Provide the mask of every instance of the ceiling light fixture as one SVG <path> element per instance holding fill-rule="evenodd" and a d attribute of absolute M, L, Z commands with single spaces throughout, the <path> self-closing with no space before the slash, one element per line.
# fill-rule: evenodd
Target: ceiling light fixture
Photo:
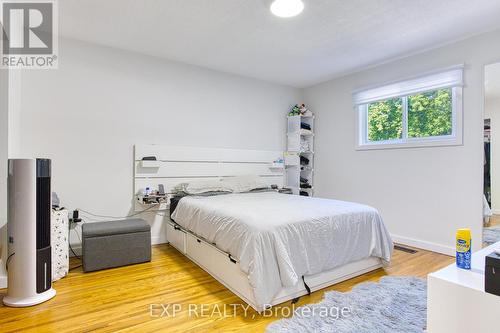
<path fill-rule="evenodd" d="M 270 7 L 271 12 L 275 15 L 279 17 L 286 18 L 293 17 L 299 15 L 303 11 L 304 7 L 304 3 L 300 0 L 274 0 Z"/>

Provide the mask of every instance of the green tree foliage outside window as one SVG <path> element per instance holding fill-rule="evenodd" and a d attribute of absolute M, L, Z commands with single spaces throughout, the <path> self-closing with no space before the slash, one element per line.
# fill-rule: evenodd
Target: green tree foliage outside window
<path fill-rule="evenodd" d="M 444 89 L 415 95 L 408 97 L 408 137 L 424 137 L 450 135 L 452 134 L 452 93 L 451 89 Z"/>
<path fill-rule="evenodd" d="M 408 138 L 413 138 L 452 135 L 452 89 L 442 89 L 439 90 L 421 93 L 406 97 L 394 98 L 383 101 L 372 103 L 368 105 L 368 133 L 367 137 L 369 141 L 379 141 L 403 139 L 403 113 L 407 113 L 407 134 Z M 407 110 L 404 109 L 404 102 L 406 98 L 407 104 Z"/>
<path fill-rule="evenodd" d="M 395 98 L 370 104 L 368 105 L 368 141 L 379 141 L 401 139 L 402 137 L 402 120 L 403 102 L 402 98 Z"/>

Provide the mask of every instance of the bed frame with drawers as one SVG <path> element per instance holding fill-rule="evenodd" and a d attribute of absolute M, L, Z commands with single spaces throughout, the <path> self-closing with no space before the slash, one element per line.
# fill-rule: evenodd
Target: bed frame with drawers
<path fill-rule="evenodd" d="M 167 196 L 171 194 L 173 187 L 180 183 L 196 180 L 220 178 L 246 174 L 256 174 L 261 176 L 269 183 L 283 187 L 285 181 L 283 168 L 276 168 L 273 161 L 283 156 L 283 152 L 277 151 L 237 150 L 233 149 L 181 147 L 158 145 L 136 145 L 134 156 L 135 169 L 134 178 L 134 192 L 136 196 L 144 187 L 158 188 L 159 183 L 163 185 Z M 170 244 L 212 276 L 257 311 L 262 312 L 263 308 L 259 307 L 254 298 L 254 293 L 247 276 L 240 268 L 238 260 L 209 242 L 181 227 L 167 217 L 166 228 L 167 240 Z M 311 292 L 324 288 L 382 267 L 382 263 L 379 258 L 372 257 L 359 261 L 350 263 L 334 269 L 305 277 L 305 281 Z M 282 289 L 268 306 L 273 306 L 299 297 L 308 294 L 306 287 L 302 282 L 295 286 Z M 143 163 L 143 157 L 154 157 L 156 161 Z"/>

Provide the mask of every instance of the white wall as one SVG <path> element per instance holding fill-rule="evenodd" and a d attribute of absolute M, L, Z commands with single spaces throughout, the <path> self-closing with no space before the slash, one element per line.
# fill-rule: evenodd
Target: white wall
<path fill-rule="evenodd" d="M 7 214 L 7 171 L 8 149 L 8 71 L 4 69 L 0 69 L 0 288 L 5 288 L 7 282 L 5 268 L 5 262 L 7 251 L 7 246 L 6 242 L 7 234 L 6 230 Z"/>
<path fill-rule="evenodd" d="M 305 92 L 305 100 L 316 114 L 316 136 L 315 185 L 319 196 L 362 202 L 378 208 L 396 241 L 452 254 L 454 253 L 454 233 L 457 228 L 468 227 L 472 229 L 475 250 L 481 246 L 481 233 L 483 158 L 483 65 L 500 59 L 500 30 L 417 55 L 402 59 L 309 88 Z M 446 67 L 466 63 L 464 97 L 464 146 L 364 151 L 355 151 L 356 122 L 351 93 L 356 89 L 391 81 Z"/>
<path fill-rule="evenodd" d="M 453 253 L 455 228 L 470 227 L 475 238 L 474 247 L 480 246 L 481 221 L 483 112 L 482 107 L 483 65 L 500 60 L 500 30 L 474 38 L 337 79 L 305 90 L 305 100 L 317 114 L 315 184 L 318 196 L 363 202 L 380 209 L 390 231 L 397 241 L 447 253 Z M 63 39 L 60 46 L 60 69 L 52 71 L 24 71 L 19 84 L 19 111 L 12 115 L 9 137 L 15 139 L 10 152 L 11 157 L 45 156 L 53 159 L 54 169 L 53 188 L 60 194 L 64 205 L 72 209 L 78 207 L 102 214 L 125 215 L 132 211 L 132 146 L 136 143 L 157 143 L 181 145 L 259 149 L 282 149 L 284 145 L 285 120 L 284 115 L 290 106 L 302 98 L 302 91 L 294 89 L 131 53 Z M 406 77 L 466 62 L 464 98 L 464 146 L 367 151 L 355 151 L 355 117 L 351 100 L 352 90 Z M 165 240 L 161 222 L 158 217 L 153 223 L 153 237 L 158 241 Z"/>
<path fill-rule="evenodd" d="M 491 181 L 491 208 L 495 214 L 500 214 L 500 98 L 487 98 L 485 101 L 485 119 L 491 119 L 491 136 L 490 157 L 491 165 L 490 163 Z"/>
<path fill-rule="evenodd" d="M 29 157 L 40 156 L 53 159 L 53 188 L 59 195 L 64 206 L 89 210 L 98 214 L 121 216 L 131 213 L 133 197 L 133 145 L 137 143 L 150 143 L 210 147 L 273 150 L 283 150 L 285 139 L 286 111 L 303 97 L 300 90 L 127 52 L 71 40 L 61 40 L 59 69 L 46 71 L 38 70 L 24 71 L 21 78 L 20 110 L 11 123 L 12 138 L 20 144 L 11 146 L 11 156 Z M 152 223 L 154 243 L 166 240 L 160 216 Z"/>

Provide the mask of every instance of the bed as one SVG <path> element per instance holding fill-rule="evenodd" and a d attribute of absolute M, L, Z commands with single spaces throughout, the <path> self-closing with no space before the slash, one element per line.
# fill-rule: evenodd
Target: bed
<path fill-rule="evenodd" d="M 277 193 L 268 189 L 257 191 L 236 187 L 233 192 L 214 196 L 190 195 L 172 201 L 170 218 L 163 221 L 166 228 L 166 241 L 211 275 L 256 310 L 260 312 L 268 307 L 285 302 L 348 279 L 382 267 L 390 261 L 393 247 L 392 241 L 377 210 L 371 207 L 355 203 Z M 139 193 L 147 186 L 155 188 L 160 184 L 164 185 L 165 191 L 170 197 L 179 183 L 191 183 L 199 181 L 230 180 L 246 174 L 258 175 L 267 188 L 273 184 L 281 187 L 285 185 L 283 169 L 274 167 L 273 160 L 283 157 L 283 152 L 166 146 L 158 145 L 135 145 L 134 193 Z M 152 243 L 164 242 L 161 235 L 153 235 Z M 143 163 L 143 157 L 156 157 L 155 163 Z M 136 210 L 145 209 L 136 202 Z M 157 209 L 166 209 L 161 204 Z"/>
<path fill-rule="evenodd" d="M 171 216 L 177 226 L 217 248 L 239 264 L 239 268 L 247 278 L 253 297 L 250 304 L 260 312 L 267 306 L 275 304 L 275 297 L 284 289 L 297 287 L 310 288 L 306 279 L 328 271 L 365 260 L 369 262 L 369 267 L 376 268 L 389 262 L 391 258 L 393 243 L 377 210 L 371 207 L 350 202 L 306 197 L 278 193 L 274 191 L 262 191 L 264 192 L 227 194 L 211 196 L 186 196 L 179 201 Z"/>

